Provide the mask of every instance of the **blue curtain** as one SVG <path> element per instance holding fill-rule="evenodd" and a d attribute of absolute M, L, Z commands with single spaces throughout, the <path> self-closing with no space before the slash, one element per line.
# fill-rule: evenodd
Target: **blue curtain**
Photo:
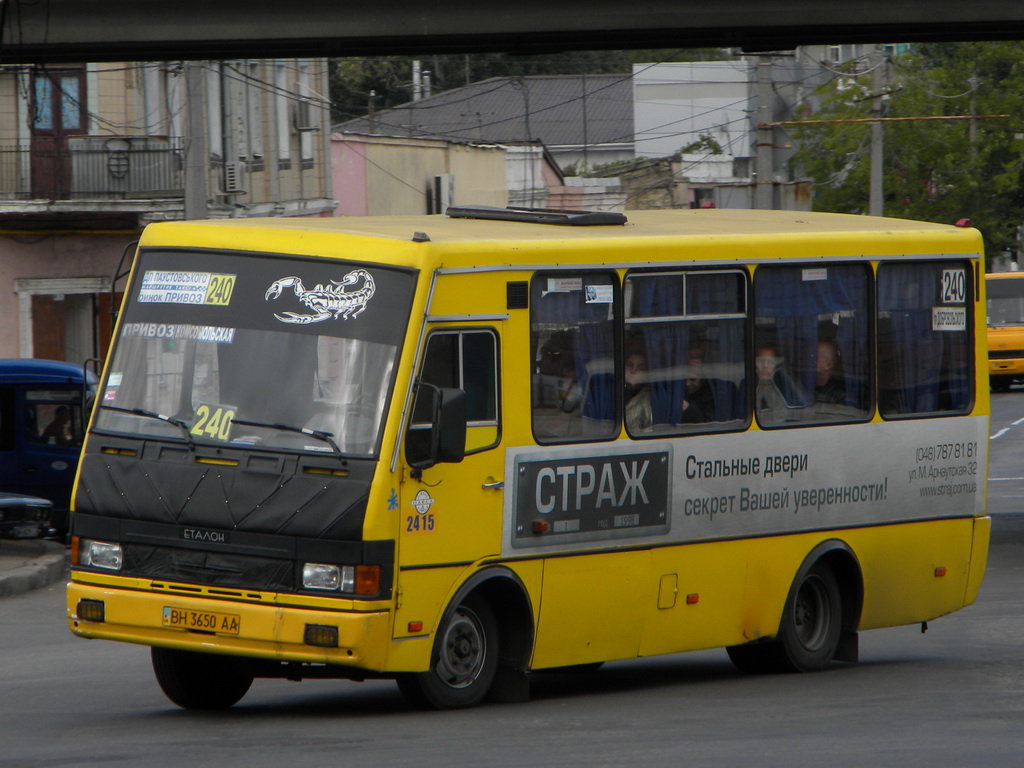
<path fill-rule="evenodd" d="M 739 300 L 742 284 L 737 274 L 705 274 L 694 272 L 685 276 L 645 277 L 633 280 L 635 295 L 635 314 L 639 317 L 676 317 L 699 315 L 735 314 L 743 310 Z M 688 362 L 693 323 L 685 321 L 643 324 L 643 336 L 650 372 L 680 370 L 680 375 L 661 379 L 656 377 L 650 385 L 652 424 L 677 424 L 681 421 L 682 403 L 685 398 L 685 377 L 681 367 Z M 715 325 L 717 343 L 706 351 L 709 356 L 722 356 L 705 362 L 742 362 L 744 351 L 744 320 L 703 320 L 705 326 Z M 714 401 L 714 413 L 705 415 L 709 420 L 722 421 L 744 418 L 746 388 L 721 379 L 711 378 L 708 382 Z"/>
<path fill-rule="evenodd" d="M 967 270 L 966 263 L 915 263 L 911 264 L 888 264 L 880 267 L 878 277 L 878 303 L 880 315 L 889 319 L 890 331 L 887 338 L 880 339 L 882 369 L 880 376 L 884 383 L 880 406 L 884 413 L 923 413 L 942 410 L 960 410 L 969 406 L 971 393 L 971 365 L 969 360 L 967 331 L 933 331 L 932 309 L 941 305 L 940 297 L 942 270 L 957 266 Z"/>
<path fill-rule="evenodd" d="M 689 329 L 686 323 L 643 324 L 642 336 L 646 351 L 648 370 L 652 372 L 667 370 L 686 361 L 689 345 Z M 681 280 L 676 276 L 669 276 L 663 279 L 646 277 L 634 281 L 636 315 L 643 317 L 668 317 L 684 315 L 683 295 L 680 290 Z M 685 391 L 685 379 L 680 377 L 653 381 L 649 384 L 653 425 L 679 423 Z"/>
<path fill-rule="evenodd" d="M 726 274 L 693 274 L 687 281 L 687 306 L 690 314 L 737 314 L 745 309 L 738 293 L 746 286 L 736 273 Z M 714 421 L 726 421 L 745 418 L 746 400 L 746 388 L 742 383 L 737 387 L 733 382 L 711 377 L 708 382 L 714 397 L 714 413 L 712 417 Z M 724 320 L 714 321 L 719 341 L 716 349 L 709 350 L 709 354 L 716 353 L 722 357 L 707 362 L 735 362 L 742 366 L 745 353 L 745 321 L 738 319 Z"/>

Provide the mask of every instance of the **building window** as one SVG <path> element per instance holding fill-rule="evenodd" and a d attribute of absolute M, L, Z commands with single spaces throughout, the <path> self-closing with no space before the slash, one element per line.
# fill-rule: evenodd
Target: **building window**
<path fill-rule="evenodd" d="M 274 65 L 274 72 L 275 98 L 274 102 L 277 139 L 278 166 L 282 170 L 288 170 L 291 166 L 291 128 L 290 119 L 292 99 L 287 64 L 284 60 L 275 60 Z"/>
<path fill-rule="evenodd" d="M 261 71 L 261 65 L 259 61 L 251 60 L 246 63 L 247 80 L 246 97 L 248 136 L 247 158 L 249 162 L 250 170 L 258 171 L 263 169 L 265 156 L 263 121 L 263 93 Z"/>

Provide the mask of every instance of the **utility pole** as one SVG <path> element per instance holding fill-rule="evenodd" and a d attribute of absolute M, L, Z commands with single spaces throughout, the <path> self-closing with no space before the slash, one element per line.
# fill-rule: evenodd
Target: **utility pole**
<path fill-rule="evenodd" d="M 413 60 L 412 65 L 412 93 L 414 102 L 421 100 L 422 96 L 421 62 L 418 60 Z"/>
<path fill-rule="evenodd" d="M 874 77 L 874 88 L 875 96 L 872 102 L 871 116 L 875 119 L 871 124 L 870 162 L 869 214 L 873 216 L 884 216 L 884 189 L 883 180 L 884 176 L 883 153 L 883 123 L 878 119 L 884 116 L 884 108 L 883 95 L 887 86 L 887 78 L 888 59 L 881 46 L 876 46 L 876 52 L 882 56 L 882 60 L 876 67 Z"/>
<path fill-rule="evenodd" d="M 206 70 L 200 62 L 185 62 L 185 67 L 188 107 L 186 130 L 184 181 L 184 216 L 186 220 L 206 219 L 208 214 L 207 209 L 208 194 L 207 179 L 208 150 L 205 120 L 206 101 Z"/>
<path fill-rule="evenodd" d="M 771 124 L 772 118 L 772 56 L 761 54 L 758 58 L 756 80 L 757 122 L 756 177 L 754 208 L 758 209 L 769 210 L 774 208 L 774 160 L 773 156 L 774 130 Z"/>
<path fill-rule="evenodd" d="M 977 124 L 973 117 L 976 113 L 976 100 L 977 92 L 980 82 L 977 72 L 973 72 L 969 80 L 971 92 L 969 103 L 969 113 L 972 117 L 969 123 L 969 150 L 973 159 L 976 152 Z"/>

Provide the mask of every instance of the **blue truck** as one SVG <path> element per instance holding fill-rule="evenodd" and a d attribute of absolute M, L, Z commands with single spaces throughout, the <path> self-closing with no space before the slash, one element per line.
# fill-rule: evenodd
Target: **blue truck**
<path fill-rule="evenodd" d="M 0 359 L 0 492 L 40 497 L 52 503 L 48 534 L 62 541 L 67 537 L 71 493 L 79 458 L 85 428 L 95 395 L 96 376 L 79 365 L 58 361 L 34 359 Z"/>

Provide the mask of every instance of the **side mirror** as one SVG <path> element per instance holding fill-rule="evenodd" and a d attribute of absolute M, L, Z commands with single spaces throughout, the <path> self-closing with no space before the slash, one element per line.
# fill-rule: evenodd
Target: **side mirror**
<path fill-rule="evenodd" d="M 413 411 L 413 419 L 406 436 L 406 460 L 415 470 L 423 470 L 440 462 L 453 463 L 461 462 L 465 456 L 466 433 L 466 395 L 462 389 L 442 388 L 420 381 L 418 385 Z"/>

